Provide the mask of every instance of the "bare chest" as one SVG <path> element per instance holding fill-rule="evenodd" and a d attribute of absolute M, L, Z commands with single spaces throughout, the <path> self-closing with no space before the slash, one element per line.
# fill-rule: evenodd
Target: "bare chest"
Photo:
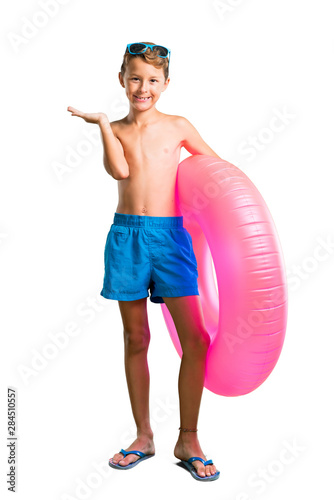
<path fill-rule="evenodd" d="M 140 129 L 132 127 L 125 130 L 119 129 L 117 132 L 117 136 L 121 142 L 123 147 L 125 157 L 128 163 L 130 171 L 130 175 L 149 174 L 153 171 L 171 169 L 177 167 L 179 159 L 181 146 L 180 138 L 175 128 L 167 124 L 163 125 L 149 125 Z"/>

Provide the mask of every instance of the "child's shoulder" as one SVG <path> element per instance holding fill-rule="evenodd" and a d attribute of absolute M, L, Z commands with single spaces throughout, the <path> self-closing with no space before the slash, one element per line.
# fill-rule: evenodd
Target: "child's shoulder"
<path fill-rule="evenodd" d="M 188 119 L 183 116 L 179 115 L 165 115 L 168 116 L 170 119 L 172 124 L 178 127 L 179 129 L 186 130 L 190 127 L 192 127 L 192 125 L 189 121 Z"/>
<path fill-rule="evenodd" d="M 174 122 L 179 125 L 186 125 L 188 121 L 184 116 L 178 115 L 169 115 Z"/>
<path fill-rule="evenodd" d="M 187 119 L 184 117 L 180 115 L 174 115 L 164 114 L 162 115 L 170 119 L 170 121 L 175 123 L 176 124 L 180 124 L 180 125 L 189 123 Z"/>
<path fill-rule="evenodd" d="M 111 123 L 110 121 L 110 125 L 112 128 L 116 128 L 120 126 L 125 124 L 125 119 L 123 118 L 121 119 L 112 121 Z"/>

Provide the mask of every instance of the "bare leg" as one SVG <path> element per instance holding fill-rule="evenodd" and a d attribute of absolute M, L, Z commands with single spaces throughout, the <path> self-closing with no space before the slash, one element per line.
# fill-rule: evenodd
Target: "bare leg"
<path fill-rule="evenodd" d="M 181 428 L 197 429 L 200 404 L 203 390 L 207 350 L 210 344 L 210 337 L 206 330 L 199 296 L 168 297 L 163 297 L 173 319 L 180 341 L 183 354 L 180 367 L 178 386 L 179 391 Z M 200 446 L 196 432 L 184 432 L 180 430 L 179 437 L 174 450 L 174 455 L 181 460 L 187 460 L 194 455 L 207 460 Z M 202 462 L 197 460 L 192 463 L 200 476 L 210 476 L 216 472 L 215 465 L 204 466 Z"/>
<path fill-rule="evenodd" d="M 134 418 L 137 428 L 137 439 L 124 451 L 138 450 L 150 455 L 156 452 L 153 441 L 153 433 L 150 425 L 149 414 L 149 370 L 147 360 L 147 355 L 150 339 L 150 334 L 147 315 L 147 298 L 131 301 L 118 301 L 122 318 L 124 330 L 124 356 L 126 377 L 131 405 Z M 117 453 L 113 456 L 113 462 L 124 466 L 139 459 L 138 455 L 129 455 L 123 459 L 123 454 Z"/>

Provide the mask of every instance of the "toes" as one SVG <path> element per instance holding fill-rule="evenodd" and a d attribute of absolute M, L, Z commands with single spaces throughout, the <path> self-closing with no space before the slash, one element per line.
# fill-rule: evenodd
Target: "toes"
<path fill-rule="evenodd" d="M 206 473 L 204 465 L 201 462 L 197 461 L 196 462 L 196 466 L 194 465 L 195 466 L 197 475 L 201 477 L 205 477 Z"/>
<path fill-rule="evenodd" d="M 212 466 L 208 465 L 204 467 L 202 464 L 202 466 L 198 465 L 197 472 L 197 474 L 201 477 L 209 476 L 209 477 L 213 476 L 216 472 L 216 468 Z"/>
<path fill-rule="evenodd" d="M 111 460 L 114 464 L 126 465 L 124 457 L 124 455 L 118 453 L 114 455 Z"/>
<path fill-rule="evenodd" d="M 210 472 L 211 474 L 209 475 L 214 475 L 216 473 L 216 469 L 215 466 L 211 465 L 210 468 Z"/>
<path fill-rule="evenodd" d="M 211 476 L 211 466 L 206 466 L 205 468 L 206 476 Z"/>
<path fill-rule="evenodd" d="M 116 454 L 110 459 L 113 463 L 117 464 L 123 455 L 117 454 Z"/>
<path fill-rule="evenodd" d="M 197 474 L 201 477 L 205 477 L 206 474 L 204 468 L 200 468 L 200 466 L 197 470 Z"/>
<path fill-rule="evenodd" d="M 136 461 L 139 457 L 138 457 L 135 455 L 131 455 L 127 456 L 124 458 L 123 454 L 116 454 L 113 458 L 113 463 L 118 464 L 122 466 L 126 466 L 131 463 Z"/>

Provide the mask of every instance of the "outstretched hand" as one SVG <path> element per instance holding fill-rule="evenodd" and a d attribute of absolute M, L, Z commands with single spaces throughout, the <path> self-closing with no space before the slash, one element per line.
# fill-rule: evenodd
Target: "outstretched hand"
<path fill-rule="evenodd" d="M 84 119 L 87 123 L 93 123 L 98 124 L 102 122 L 102 121 L 106 121 L 109 123 L 107 115 L 104 113 L 85 113 L 74 108 L 70 106 L 68 106 L 67 110 L 72 113 L 72 116 L 77 116 Z"/>

